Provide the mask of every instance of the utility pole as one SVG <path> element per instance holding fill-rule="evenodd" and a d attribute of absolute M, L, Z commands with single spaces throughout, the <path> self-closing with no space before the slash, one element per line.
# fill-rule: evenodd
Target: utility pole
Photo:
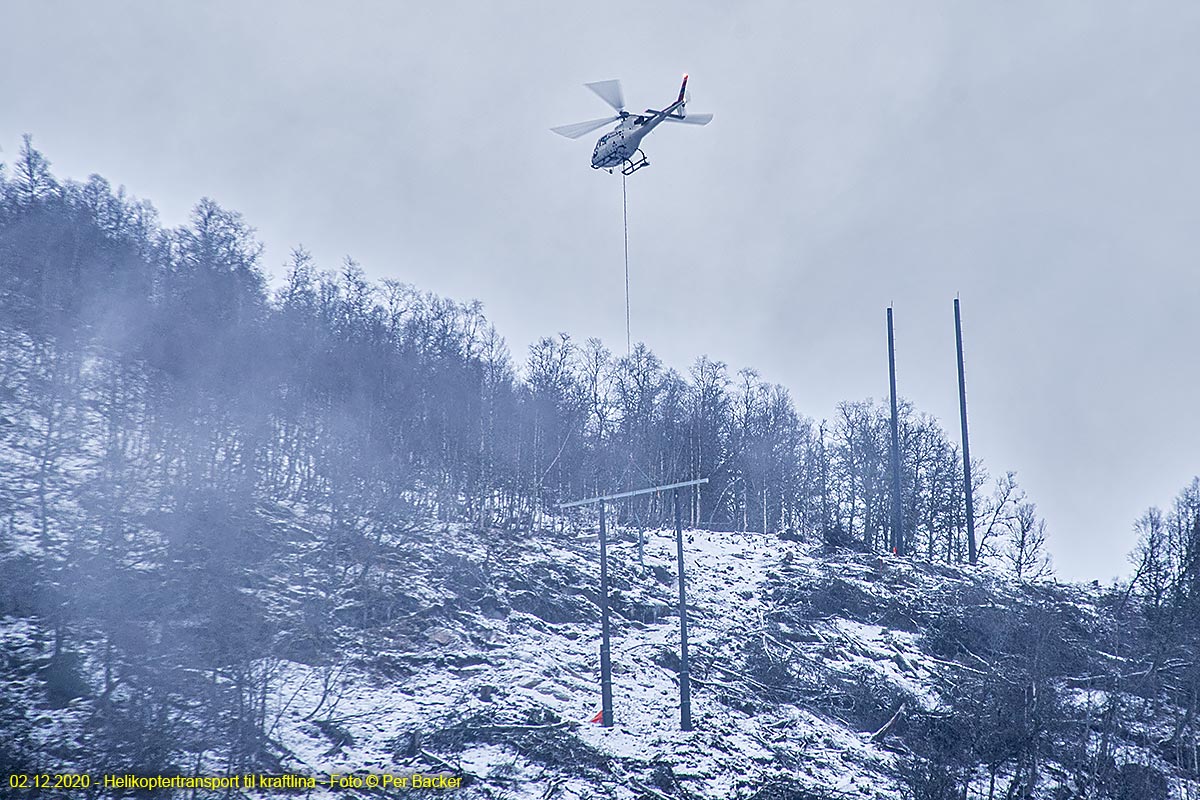
<path fill-rule="evenodd" d="M 690 674 L 688 649 L 687 608 L 686 604 L 682 522 L 679 489 L 675 488 L 673 492 L 675 531 L 676 535 L 679 589 L 679 605 L 681 648 L 681 663 L 679 675 L 680 683 L 680 708 L 681 730 L 686 731 L 692 730 L 690 695 Z"/>
<path fill-rule="evenodd" d="M 686 602 L 684 575 L 682 528 L 679 488 L 698 487 L 709 482 L 707 477 L 692 480 L 599 496 L 558 505 L 562 509 L 595 504 L 599 506 L 600 537 L 600 599 L 602 632 L 600 655 L 601 669 L 601 693 L 602 707 L 600 720 L 603 727 L 613 727 L 614 721 L 612 687 L 611 652 L 611 636 L 609 606 L 607 548 L 606 501 L 639 496 L 674 490 L 674 508 L 680 587 L 679 603 L 681 623 L 681 729 L 691 731 L 689 660 L 688 656 Z"/>
<path fill-rule="evenodd" d="M 604 499 L 599 499 L 600 545 L 600 597 L 602 625 L 602 639 L 600 652 L 602 711 L 601 723 L 603 727 L 612 727 L 614 723 L 613 712 L 611 658 L 607 551 L 605 506 Z"/>
<path fill-rule="evenodd" d="M 959 299 L 955 297 L 954 302 L 954 311 L 957 357 L 957 365 L 964 474 L 964 489 L 969 563 L 973 565 L 977 563 L 977 544 L 975 536 L 973 500 L 973 489 L 968 434 L 968 424 L 965 385 L 965 376 Z"/>
<path fill-rule="evenodd" d="M 892 546 L 894 554 L 903 555 L 905 550 L 905 544 L 902 527 L 900 462 L 898 430 L 898 417 L 893 322 L 893 310 L 890 305 L 887 309 L 887 322 L 891 409 L 890 429 L 891 439 L 890 451 L 892 478 L 892 497 L 891 510 Z"/>

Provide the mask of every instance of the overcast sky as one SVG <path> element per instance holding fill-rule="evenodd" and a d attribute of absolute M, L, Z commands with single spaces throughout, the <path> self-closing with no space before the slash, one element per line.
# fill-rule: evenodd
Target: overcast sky
<path fill-rule="evenodd" d="M 57 175 L 82 179 L 94 171 L 154 202 L 167 225 L 181 224 L 202 195 L 243 213 L 266 244 L 264 268 L 278 274 L 290 248 L 302 243 L 329 269 L 349 254 L 374 278 L 393 277 L 457 299 L 479 298 L 520 362 L 534 339 L 560 330 L 625 350 L 620 177 L 588 168 L 595 136 L 566 141 L 548 127 L 603 116 L 607 107 L 580 84 L 620 77 L 631 109 L 660 107 L 674 99 L 682 72 L 690 72 L 691 111 L 716 114 L 709 127 L 663 126 L 643 143 L 652 165 L 629 179 L 632 334 L 682 372 L 702 353 L 788 386 L 800 410 L 820 420 L 842 399 L 887 398 L 885 307 L 895 303 L 899 393 L 938 418 L 958 440 L 952 298 L 962 295 L 972 447 L 994 475 L 1012 468 L 1046 517 L 1055 564 L 1066 579 L 1106 579 L 1127 572 L 1133 520 L 1150 504 L 1165 505 L 1200 468 L 1200 279 L 1195 257 L 1200 250 L 1200 5 L 1192 3 L 634 3 L 9 2 L 0 5 L 0 158 L 11 162 L 26 131 L 52 161 Z"/>

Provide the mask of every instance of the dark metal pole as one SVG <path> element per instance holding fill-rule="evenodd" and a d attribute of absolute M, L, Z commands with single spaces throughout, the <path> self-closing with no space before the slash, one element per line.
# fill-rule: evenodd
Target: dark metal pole
<path fill-rule="evenodd" d="M 959 298 L 954 298 L 954 307 L 960 411 L 964 474 L 964 487 L 969 563 L 973 565 L 977 563 L 977 547 L 974 524 L 973 489 L 968 434 L 968 424 L 965 385 L 964 363 Z"/>
<path fill-rule="evenodd" d="M 613 716 L 612 685 L 609 608 L 608 575 L 605 506 L 604 500 L 599 500 L 600 535 L 600 599 L 602 623 L 602 638 L 600 654 L 601 670 L 602 716 L 601 723 L 603 727 L 612 727 L 614 723 Z"/>
<path fill-rule="evenodd" d="M 891 520 L 893 553 L 904 554 L 905 545 L 902 528 L 901 501 L 901 481 L 900 476 L 897 397 L 893 325 L 893 309 L 889 305 L 887 313 L 888 350 L 891 400 L 891 447 L 892 491 Z"/>
<path fill-rule="evenodd" d="M 680 708 L 681 730 L 686 731 L 692 730 L 690 699 L 690 674 L 688 648 L 687 611 L 685 589 L 685 575 L 683 551 L 683 538 L 679 489 L 675 489 L 673 495 L 675 528 L 677 543 L 677 557 L 679 580 L 679 606 L 681 645 L 680 688 Z"/>

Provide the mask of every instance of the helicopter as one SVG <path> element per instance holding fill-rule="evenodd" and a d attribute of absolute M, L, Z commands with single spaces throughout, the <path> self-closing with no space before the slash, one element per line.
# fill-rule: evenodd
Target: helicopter
<path fill-rule="evenodd" d="M 591 165 L 593 169 L 607 169 L 610 173 L 619 165 L 624 176 L 650 165 L 640 145 L 643 138 L 663 121 L 705 126 L 712 120 L 713 114 L 685 114 L 688 75 L 684 74 L 683 81 L 678 97 L 672 104 L 661 110 L 647 109 L 644 113 L 634 114 L 626 111 L 620 80 L 601 81 L 584 84 L 617 112 L 615 116 L 551 128 L 552 131 L 568 138 L 575 139 L 613 122 L 620 122 L 617 126 L 598 140 L 592 156 Z"/>

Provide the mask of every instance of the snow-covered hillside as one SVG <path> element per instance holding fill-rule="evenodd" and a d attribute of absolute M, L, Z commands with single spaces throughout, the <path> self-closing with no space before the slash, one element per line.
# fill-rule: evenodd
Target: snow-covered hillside
<path fill-rule="evenodd" d="M 342 659 L 335 667 L 282 662 L 271 705 L 283 770 L 307 775 L 442 772 L 465 776 L 458 796 L 519 798 L 674 797 L 719 798 L 909 797 L 919 759 L 905 737 L 922 729 L 914 720 L 944 717 L 960 679 L 984 676 L 1004 666 L 975 650 L 972 618 L 994 627 L 995 646 L 1030 609 L 1060 616 L 1081 635 L 1094 635 L 1096 590 L 1047 585 L 1032 587 L 999 582 L 976 570 L 946 568 L 844 552 L 822 554 L 774 536 L 698 531 L 685 533 L 695 731 L 680 732 L 674 539 L 670 532 L 647 531 L 641 558 L 635 531 L 619 531 L 612 546 L 615 727 L 590 723 L 599 709 L 598 543 L 595 532 L 504 533 L 450 526 L 390 545 L 386 562 L 396 590 L 419 608 L 393 623 L 361 634 L 343 627 Z M 1051 761 L 1043 765 L 1042 797 L 1071 785 L 1067 771 Z M 1105 693 L 1062 684 L 1072 703 L 1100 712 Z M 1170 770 L 1130 742 L 1114 751 L 1165 776 Z M 1002 765 L 994 778 L 999 796 L 1007 795 L 1011 779 Z M 1175 781 L 1172 796 L 1184 796 L 1196 786 Z M 984 793 L 992 777 L 981 770 L 977 784 Z"/>
<path fill-rule="evenodd" d="M 500 555 L 486 545 L 487 537 L 458 530 L 442 538 L 451 548 L 410 561 L 411 589 L 430 593 L 431 609 L 354 647 L 352 664 L 340 673 L 334 717 L 339 734 L 304 719 L 326 691 L 319 670 L 291 663 L 279 692 L 291 705 L 281 718 L 279 738 L 295 760 L 284 762 L 300 773 L 394 772 L 423 765 L 443 767 L 434 754 L 468 776 L 479 796 L 587 797 L 602 789 L 624 798 L 685 791 L 703 797 L 751 796 L 773 781 L 805 783 L 869 797 L 896 796 L 885 774 L 892 755 L 838 721 L 789 704 L 768 711 L 737 707 L 749 678 L 741 673 L 746 642 L 761 639 L 768 648 L 795 648 L 767 634 L 764 583 L 784 559 L 815 571 L 818 563 L 774 537 L 696 531 L 687 533 L 688 588 L 690 593 L 694 732 L 680 732 L 678 679 L 679 621 L 672 601 L 675 591 L 674 539 L 666 532 L 648 532 L 640 569 L 636 543 L 628 532 L 609 550 L 614 567 L 613 638 L 615 725 L 611 730 L 589 722 L 599 711 L 598 670 L 597 535 L 551 534 L 514 541 Z M 884 674 L 892 674 L 895 642 L 880 628 L 835 619 L 819 626 L 831 646 L 844 646 L 846 662 L 879 663 Z M 918 677 L 896 676 L 908 684 L 926 686 Z M 428 753 L 406 761 L 402 756 L 416 748 Z"/>

